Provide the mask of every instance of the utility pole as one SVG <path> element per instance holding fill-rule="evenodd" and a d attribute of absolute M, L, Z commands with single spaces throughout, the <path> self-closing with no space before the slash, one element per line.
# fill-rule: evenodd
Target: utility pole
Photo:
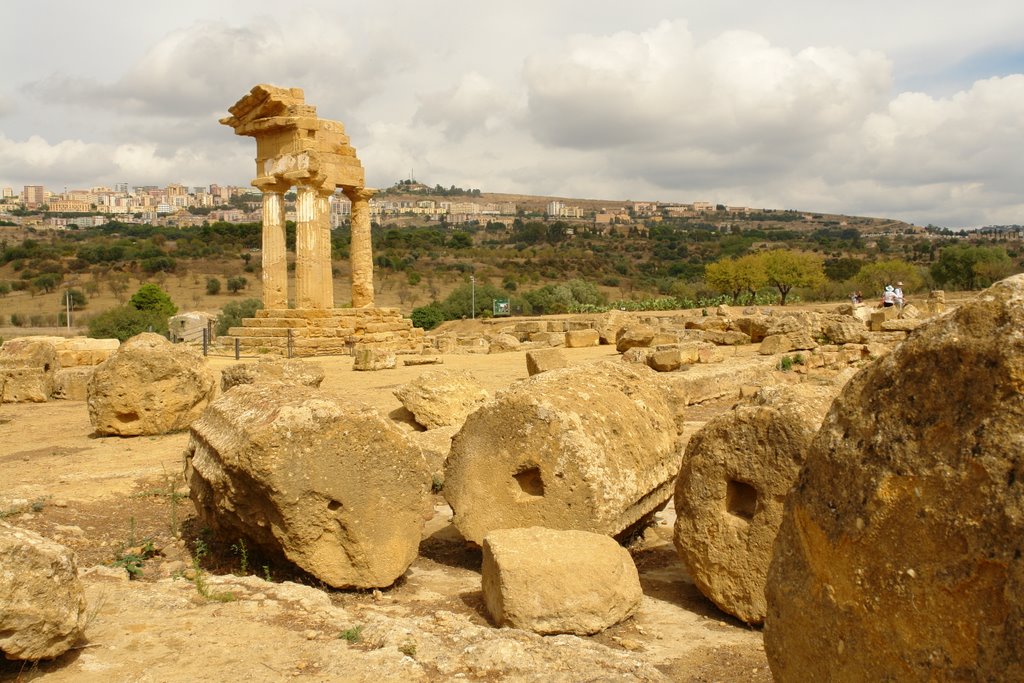
<path fill-rule="evenodd" d="M 472 298 L 471 319 L 475 319 L 475 276 L 471 275 L 470 277 L 471 281 L 471 294 Z"/>
<path fill-rule="evenodd" d="M 66 292 L 66 317 L 67 329 L 70 334 L 71 328 L 71 303 L 70 288 Z"/>

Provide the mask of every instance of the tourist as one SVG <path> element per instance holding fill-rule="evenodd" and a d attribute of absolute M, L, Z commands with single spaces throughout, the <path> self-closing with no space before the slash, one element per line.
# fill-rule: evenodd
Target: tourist
<path fill-rule="evenodd" d="M 904 304 L 903 282 L 898 281 L 894 290 L 895 303 L 898 308 L 902 309 Z"/>
<path fill-rule="evenodd" d="M 883 307 L 891 307 L 895 305 L 896 301 L 895 289 L 891 284 L 887 284 L 883 293 L 882 302 Z"/>

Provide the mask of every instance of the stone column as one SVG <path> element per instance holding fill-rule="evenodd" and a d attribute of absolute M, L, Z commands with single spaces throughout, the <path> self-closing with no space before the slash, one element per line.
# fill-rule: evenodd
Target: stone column
<path fill-rule="evenodd" d="M 316 215 L 316 188 L 308 185 L 298 185 L 297 189 L 296 208 L 296 237 L 295 302 L 296 308 L 305 309 L 319 308 L 317 294 L 320 288 L 319 281 L 322 276 L 319 263 L 320 259 L 320 233 Z"/>
<path fill-rule="evenodd" d="M 352 308 L 366 308 L 374 306 L 373 265 L 369 200 L 375 193 L 375 189 L 343 187 L 343 191 L 352 203 L 351 218 L 351 235 L 350 258 L 352 289 Z"/>
<path fill-rule="evenodd" d="M 288 309 L 288 284 L 284 193 L 288 188 L 279 186 L 262 186 L 262 265 L 261 272 L 263 305 L 267 309 Z"/>
<path fill-rule="evenodd" d="M 320 271 L 320 290 L 318 298 L 321 308 L 329 310 L 334 308 L 331 235 L 330 214 L 330 198 L 333 193 L 333 187 L 323 189 L 316 195 L 316 218 L 318 226 L 320 251 L 319 261 Z"/>

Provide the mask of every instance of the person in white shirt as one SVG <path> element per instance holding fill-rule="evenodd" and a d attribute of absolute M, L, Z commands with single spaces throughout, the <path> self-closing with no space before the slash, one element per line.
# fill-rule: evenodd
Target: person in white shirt
<path fill-rule="evenodd" d="M 902 308 L 904 304 L 904 294 L 902 289 L 903 283 L 898 281 L 894 290 L 895 303 L 897 307 Z"/>
<path fill-rule="evenodd" d="M 892 285 L 886 285 L 883 293 L 882 302 L 883 307 L 890 307 L 894 306 L 896 301 L 895 290 Z"/>

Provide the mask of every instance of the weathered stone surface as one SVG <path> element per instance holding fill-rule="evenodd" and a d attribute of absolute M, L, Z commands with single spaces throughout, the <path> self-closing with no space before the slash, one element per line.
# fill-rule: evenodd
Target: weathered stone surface
<path fill-rule="evenodd" d="M 888 332 L 900 331 L 905 332 L 913 331 L 927 322 L 922 319 L 897 319 L 895 320 L 889 320 L 885 321 L 880 324 L 881 331 Z"/>
<path fill-rule="evenodd" d="M 787 499 L 768 577 L 765 647 L 776 680 L 1024 680 L 1024 561 L 1020 545 L 1024 534 L 1024 442 L 1021 438 L 1024 406 L 1024 274 L 997 283 L 949 316 L 932 321 L 891 353 L 855 375 L 836 400 L 814 440 L 798 481 Z"/>
<path fill-rule="evenodd" d="M 172 344 L 160 335 L 144 332 L 128 340 L 113 354 L 95 369 L 88 386 L 87 404 L 90 420 L 97 434 L 127 436 L 158 434 L 184 429 L 206 408 L 216 392 L 215 376 L 198 352 L 186 346 Z"/>
<path fill-rule="evenodd" d="M 520 340 L 511 334 L 506 334 L 502 333 L 497 335 L 490 339 L 489 349 L 488 353 L 499 353 L 515 351 L 519 349 L 521 345 Z"/>
<path fill-rule="evenodd" d="M 760 343 L 768 334 L 772 321 L 772 317 L 758 314 L 753 315 L 747 315 L 736 318 L 732 321 L 731 327 L 734 327 L 750 337 L 752 343 Z"/>
<path fill-rule="evenodd" d="M 60 338 L 55 344 L 61 366 L 65 368 L 97 365 L 107 359 L 119 347 L 120 343 L 117 339 L 95 339 L 83 337 L 75 337 L 71 338 Z"/>
<path fill-rule="evenodd" d="M 817 347 L 820 343 L 815 339 L 821 332 L 821 319 L 819 314 L 811 312 L 790 313 L 774 318 L 766 337 L 777 335 L 785 335 L 789 340 L 794 350 L 809 350 Z"/>
<path fill-rule="evenodd" d="M 0 652 L 9 659 L 24 660 L 50 659 L 63 654 L 80 639 L 84 625 L 86 605 L 83 589 L 78 577 L 75 557 L 72 551 L 31 531 L 18 528 L 0 520 L 0 639 Z"/>
<path fill-rule="evenodd" d="M 390 349 L 366 345 L 357 345 L 354 350 L 353 370 L 360 371 L 375 371 L 389 369 L 394 369 L 397 365 L 397 358 L 395 353 Z"/>
<path fill-rule="evenodd" d="M 639 347 L 651 347 L 654 339 L 657 334 L 657 330 L 648 325 L 635 325 L 621 330 L 616 341 L 616 349 L 620 354 L 632 348 Z"/>
<path fill-rule="evenodd" d="M 900 311 L 900 319 L 917 319 L 923 317 L 923 313 L 916 307 L 909 303 L 904 305 Z"/>
<path fill-rule="evenodd" d="M 4 376 L 3 392 L 0 396 L 0 402 L 44 402 L 48 400 L 53 391 L 54 374 L 61 368 L 54 343 L 47 338 L 22 337 L 6 341 L 0 348 L 0 375 Z"/>
<path fill-rule="evenodd" d="M 88 384 L 94 372 L 94 366 L 80 366 L 76 367 L 63 368 L 54 373 L 54 381 L 52 398 L 56 399 L 82 401 L 87 400 L 88 390 Z"/>
<path fill-rule="evenodd" d="M 679 369 L 685 363 L 694 362 L 687 356 L 684 361 L 684 354 L 682 350 L 678 348 L 673 348 L 662 350 L 654 350 L 646 359 L 647 365 L 657 372 L 671 372 Z"/>
<path fill-rule="evenodd" d="M 420 356 L 407 357 L 403 359 L 403 366 L 435 365 L 443 364 L 443 357 L 438 355 L 434 356 L 422 355 Z"/>
<path fill-rule="evenodd" d="M 711 420 L 690 439 L 675 488 L 674 500 L 677 516 L 674 532 L 675 547 L 699 590 L 722 610 L 750 624 L 762 623 L 766 612 L 764 589 L 773 544 L 782 516 L 782 500 L 799 473 L 806 451 L 839 387 L 829 385 L 800 384 L 761 389 L 753 398 L 754 405 L 741 405 Z"/>
<path fill-rule="evenodd" d="M 316 388 L 320 386 L 325 376 L 324 367 L 317 363 L 295 359 L 261 357 L 258 361 L 234 364 L 223 370 L 221 377 L 221 391 L 226 391 L 235 386 L 242 384 L 251 384 L 261 382 L 288 382 Z"/>
<path fill-rule="evenodd" d="M 729 326 L 729 322 L 726 318 L 719 316 L 708 316 L 704 317 L 686 319 L 685 326 L 686 329 L 693 329 L 705 331 L 726 331 Z"/>
<path fill-rule="evenodd" d="M 706 330 L 704 336 L 705 341 L 718 345 L 734 346 L 747 344 L 751 342 L 750 336 L 740 331 L 720 330 Z"/>
<path fill-rule="evenodd" d="M 565 354 L 556 349 L 539 350 L 526 352 L 526 364 L 529 377 L 540 373 L 559 368 L 566 367 L 569 365 L 569 361 Z"/>
<path fill-rule="evenodd" d="M 851 317 L 832 318 L 823 322 L 822 329 L 823 334 L 832 344 L 863 343 L 867 338 L 867 328 L 861 320 Z"/>
<path fill-rule="evenodd" d="M 638 572 L 628 551 L 610 537 L 589 532 L 532 527 L 528 528 L 493 530 L 485 536 L 483 543 L 482 585 L 485 605 L 495 623 L 544 634 L 568 633 L 586 635 L 599 632 L 627 618 L 639 608 L 642 596 Z"/>
<path fill-rule="evenodd" d="M 593 329 L 578 329 L 576 330 L 570 330 L 565 333 L 565 346 L 569 348 L 578 348 L 596 346 L 600 344 L 600 336 L 597 330 Z"/>
<path fill-rule="evenodd" d="M 771 355 L 789 352 L 795 348 L 788 335 L 782 334 L 776 334 L 765 337 L 762 341 L 759 347 L 758 352 L 763 355 Z"/>
<path fill-rule="evenodd" d="M 394 390 L 394 394 L 408 411 L 412 413 L 418 423 L 429 430 L 441 427 L 462 425 L 468 415 L 490 398 L 489 394 L 480 384 L 471 372 L 464 370 L 439 369 L 425 371 L 413 381 Z"/>
<path fill-rule="evenodd" d="M 651 369 L 614 360 L 548 371 L 515 384 L 469 416 L 461 431 L 454 438 L 445 473 L 445 496 L 453 508 L 455 525 L 468 540 L 480 545 L 485 534 L 494 529 L 541 525 L 551 528 L 587 530 L 609 535 L 618 534 L 659 508 L 669 499 L 680 458 L 674 412 Z"/>
<path fill-rule="evenodd" d="M 882 331 L 882 324 L 888 321 L 897 319 L 898 315 L 898 308 L 893 306 L 877 309 L 872 309 L 869 324 L 869 329 L 874 332 Z"/>
<path fill-rule="evenodd" d="M 698 362 L 703 363 L 719 363 L 724 361 L 724 354 L 722 350 L 716 346 L 711 347 L 702 347 L 697 349 Z"/>
<path fill-rule="evenodd" d="M 430 486 L 430 472 L 421 452 L 398 427 L 375 410 L 330 397 L 318 390 L 291 384 L 241 385 L 217 399 L 192 427 L 184 466 L 193 502 L 203 522 L 231 538 L 242 536 L 269 552 L 280 553 L 306 571 L 334 587 L 384 587 L 394 582 L 416 557 Z"/>
<path fill-rule="evenodd" d="M 636 318 L 632 315 L 622 311 L 616 310 L 611 310 L 601 314 L 596 323 L 595 328 L 599 334 L 601 344 L 614 345 L 617 341 L 619 333 L 625 328 L 636 324 Z"/>

